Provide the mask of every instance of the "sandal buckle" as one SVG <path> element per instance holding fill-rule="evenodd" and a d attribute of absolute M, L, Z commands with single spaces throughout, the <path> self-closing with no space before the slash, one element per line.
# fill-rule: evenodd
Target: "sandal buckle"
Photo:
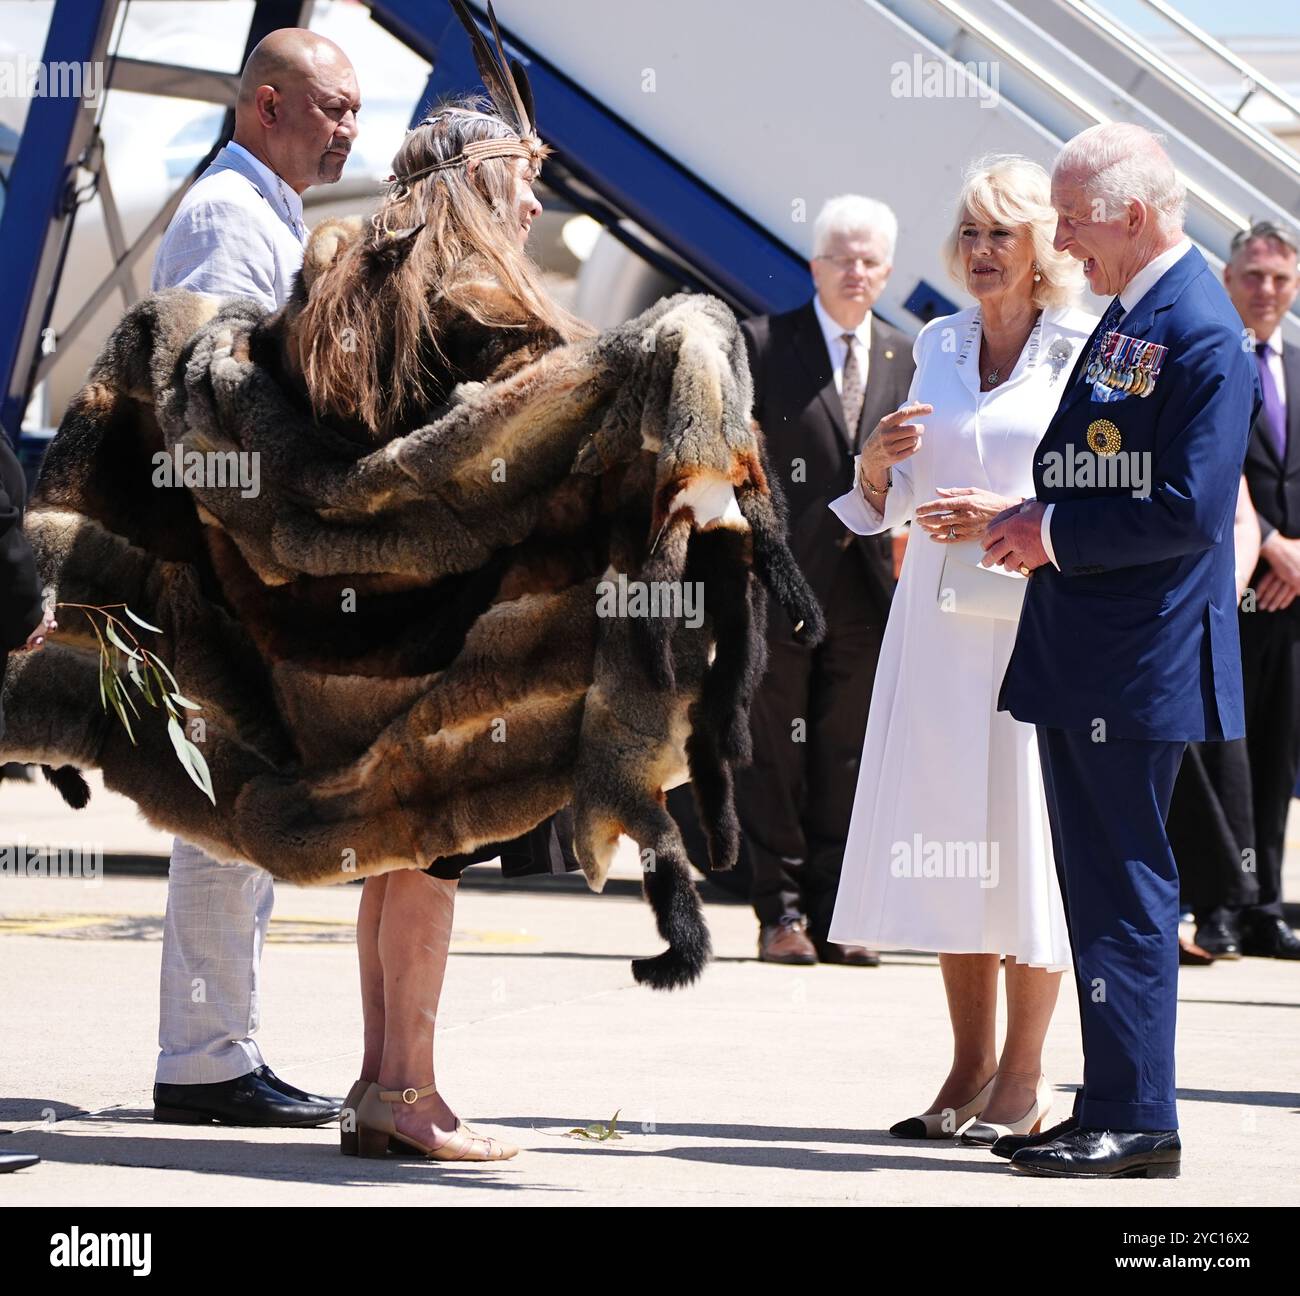
<path fill-rule="evenodd" d="M 413 1087 L 407 1087 L 401 1093 L 401 1099 L 404 1104 L 410 1105 L 417 1102 L 419 1095 L 418 1090 Z"/>

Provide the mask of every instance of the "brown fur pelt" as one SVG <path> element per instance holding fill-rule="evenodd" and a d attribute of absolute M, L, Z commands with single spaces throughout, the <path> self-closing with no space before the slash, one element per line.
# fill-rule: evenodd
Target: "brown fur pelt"
<path fill-rule="evenodd" d="M 252 861 L 283 880 L 326 884 L 416 866 L 520 835 L 571 802 L 575 852 L 593 889 L 602 887 L 620 832 L 635 838 L 647 862 L 646 891 L 670 950 L 636 965 L 638 978 L 665 987 L 693 980 L 709 950 L 681 838 L 665 807 L 665 790 L 691 777 L 717 869 L 733 865 L 740 837 L 732 802 L 732 767 L 749 759 L 747 709 L 763 669 L 764 586 L 780 599 L 811 643 L 821 636 L 821 614 L 786 545 L 784 506 L 765 466 L 742 337 L 731 311 L 711 297 L 679 294 L 599 337 L 560 346 L 544 335 L 514 334 L 484 368 L 491 381 L 454 386 L 445 402 L 388 439 L 312 417 L 296 366 L 303 287 L 279 313 L 170 289 L 131 308 L 113 334 L 53 440 L 26 521 L 43 576 L 61 603 L 125 604 L 163 633 L 140 638 L 175 671 L 182 694 L 198 703 L 216 806 L 189 781 L 172 751 L 161 713 L 142 709 L 135 746 L 99 701 L 97 642 L 85 617 L 66 609 L 46 650 L 13 658 L 6 686 L 3 758 L 103 770 L 106 785 L 134 799 L 147 819 L 225 860 Z M 703 620 L 600 615 L 600 581 L 700 582 Z M 157 487 L 153 455 L 177 450 L 257 455 L 259 491 L 246 497 L 238 486 Z M 739 509 L 701 527 L 690 503 L 721 482 L 733 488 Z M 307 283 L 348 232 L 316 232 L 302 279 Z M 451 320 L 441 341 L 447 355 L 494 345 Z"/>

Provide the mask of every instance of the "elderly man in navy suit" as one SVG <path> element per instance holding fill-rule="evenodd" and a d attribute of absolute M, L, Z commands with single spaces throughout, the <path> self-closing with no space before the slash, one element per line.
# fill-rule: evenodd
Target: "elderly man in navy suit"
<path fill-rule="evenodd" d="M 1032 573 L 999 707 L 1037 727 L 1056 858 L 1072 945 L 1083 1037 L 1084 1077 L 1071 1119 L 1038 1136 L 1008 1136 L 994 1146 L 1016 1169 L 1034 1174 L 1100 1177 L 1177 1177 L 1180 1166 L 1174 1072 L 1179 882 L 1164 823 L 1186 742 L 1240 738 L 1244 728 L 1232 537 L 1238 483 L 1260 392 L 1254 355 L 1226 292 L 1182 231 L 1184 189 L 1157 138 L 1138 126 L 1116 123 L 1091 128 L 1067 143 L 1054 167 L 1052 190 L 1058 217 L 1056 247 L 1080 258 L 1092 289 L 1114 298 L 1083 353 L 1036 454 L 1034 498 L 992 520 L 984 560 Z"/>

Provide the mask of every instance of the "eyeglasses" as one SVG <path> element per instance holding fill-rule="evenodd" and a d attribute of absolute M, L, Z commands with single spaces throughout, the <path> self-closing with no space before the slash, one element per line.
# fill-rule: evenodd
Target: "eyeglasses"
<path fill-rule="evenodd" d="M 873 258 L 861 256 L 854 257 L 848 256 L 840 256 L 818 255 L 812 259 L 831 263 L 840 273 L 848 273 L 860 263 L 864 269 L 869 270 L 878 266 L 879 262 Z"/>

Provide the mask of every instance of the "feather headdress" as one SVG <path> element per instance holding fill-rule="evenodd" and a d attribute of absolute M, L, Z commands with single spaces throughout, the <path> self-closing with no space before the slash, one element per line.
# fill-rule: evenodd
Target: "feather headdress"
<path fill-rule="evenodd" d="M 400 186 L 424 175 L 482 158 L 520 156 L 539 164 L 549 151 L 536 134 L 533 97 L 525 69 L 517 59 L 507 59 L 491 0 L 487 4 L 487 13 L 495 44 L 495 51 L 483 36 L 463 0 L 449 0 L 468 35 L 477 68 L 498 117 L 514 132 L 515 138 L 500 138 L 468 142 L 456 155 L 407 174 L 393 177 Z M 438 117 L 436 112 L 420 121 L 419 125 L 429 124 Z"/>

